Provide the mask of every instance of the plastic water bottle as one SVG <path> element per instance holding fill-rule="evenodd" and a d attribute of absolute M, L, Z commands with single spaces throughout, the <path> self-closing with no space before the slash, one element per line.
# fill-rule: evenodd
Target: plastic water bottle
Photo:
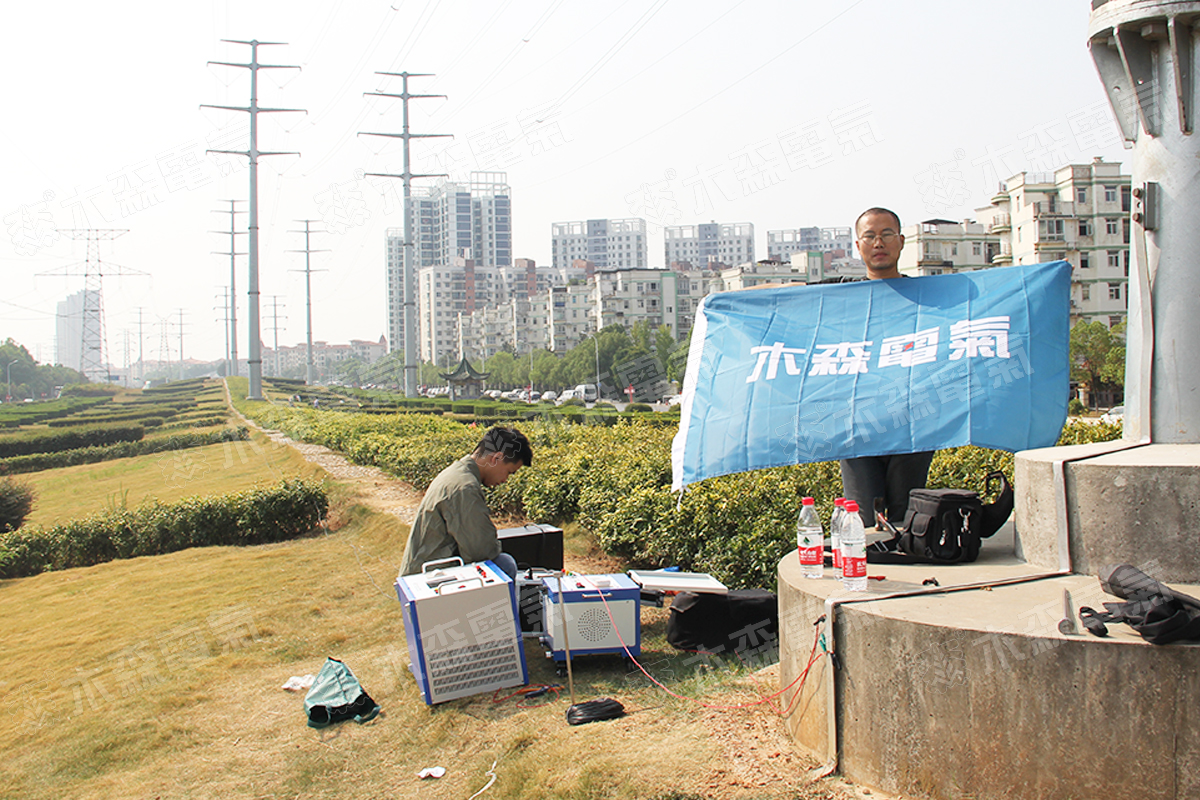
<path fill-rule="evenodd" d="M 859 512 L 858 504 L 853 501 L 847 501 L 844 506 L 846 514 L 840 540 L 842 551 L 842 580 L 844 588 L 848 591 L 865 591 L 867 583 L 865 530 Z"/>
<path fill-rule="evenodd" d="M 832 565 L 837 575 L 841 576 L 842 558 L 840 546 L 840 536 L 845 520 L 845 499 L 839 497 L 834 500 L 835 507 L 831 517 L 830 529 L 831 533 L 830 541 L 832 556 Z"/>
<path fill-rule="evenodd" d="M 821 522 L 812 497 L 804 497 L 797 525 L 797 540 L 800 560 L 804 577 L 818 579 L 823 577 L 823 544 L 824 536 Z"/>

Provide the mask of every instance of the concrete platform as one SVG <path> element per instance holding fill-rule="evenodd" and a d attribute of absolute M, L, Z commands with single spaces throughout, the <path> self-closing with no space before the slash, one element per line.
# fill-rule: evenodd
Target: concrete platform
<path fill-rule="evenodd" d="M 781 682 L 789 687 L 804 670 L 827 599 L 865 595 L 869 600 L 836 607 L 832 640 L 838 668 L 826 657 L 815 662 L 803 686 L 784 695 L 793 708 L 785 720 L 796 742 L 824 763 L 830 756 L 830 708 L 835 709 L 838 771 L 855 783 L 917 798 L 992 800 L 1059 798 L 1075 800 L 1182 800 L 1200 795 L 1200 645 L 1150 646 L 1126 625 L 1112 626 L 1108 639 L 1059 634 L 1063 588 L 1071 591 L 1076 607 L 1118 600 L 1103 593 L 1095 576 L 1075 574 L 986 589 L 953 591 L 951 587 L 1048 573 L 1016 556 L 1012 523 L 987 542 L 976 564 L 948 566 L 869 565 L 869 574 L 887 576 L 885 581 L 869 581 L 868 593 L 846 593 L 832 576 L 817 580 L 804 579 L 795 552 L 779 563 Z M 941 590 L 918 597 L 886 597 L 893 593 L 922 590 L 926 578 L 937 578 Z M 1200 597 L 1200 586 L 1172 583 L 1174 588 Z"/>
<path fill-rule="evenodd" d="M 1032 564 L 1053 568 L 1059 563 L 1054 465 L 1057 460 L 1086 459 L 1065 464 L 1066 492 L 1071 504 L 1068 519 L 1071 564 L 1075 572 L 1092 575 L 1108 564 L 1125 563 L 1136 564 L 1165 582 L 1200 583 L 1200 543 L 1196 533 L 1200 504 L 1200 444 L 1153 444 L 1130 449 L 1126 441 L 1025 450 L 1016 457 L 1014 480 L 1021 496 L 1016 508 L 1016 554 Z"/>

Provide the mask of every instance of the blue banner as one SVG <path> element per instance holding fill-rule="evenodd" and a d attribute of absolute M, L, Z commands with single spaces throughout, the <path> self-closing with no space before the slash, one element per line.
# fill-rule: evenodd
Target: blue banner
<path fill-rule="evenodd" d="M 680 426 L 672 450 L 674 488 L 716 476 L 778 466 L 863 456 L 917 452 L 970 444 L 1011 451 L 1054 445 L 1065 422 L 1069 388 L 1069 306 L 1071 267 L 1065 260 L 947 275 L 729 292 L 707 296 L 697 311 L 684 384 Z"/>

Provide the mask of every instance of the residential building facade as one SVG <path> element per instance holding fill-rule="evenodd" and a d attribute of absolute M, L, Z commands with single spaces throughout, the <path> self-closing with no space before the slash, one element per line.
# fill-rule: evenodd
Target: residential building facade
<path fill-rule="evenodd" d="M 986 268 L 993 265 L 993 259 L 1000 253 L 1001 241 L 999 233 L 990 233 L 986 226 L 971 220 L 959 222 L 937 219 L 931 219 L 917 224 L 901 227 L 906 242 L 900 254 L 898 266 L 903 275 L 915 276 L 949 274 Z"/>
<path fill-rule="evenodd" d="M 1063 259 L 1072 263 L 1071 322 L 1099 321 L 1111 327 L 1126 320 L 1129 259 L 1131 191 L 1131 176 L 1121 174 L 1121 165 L 1097 158 L 1090 164 L 1064 166 L 1052 173 L 1020 173 L 1003 182 L 989 206 L 977 210 L 977 219 L 999 238 L 1000 250 L 992 260 L 995 265 L 1031 264 Z"/>
<path fill-rule="evenodd" d="M 721 223 L 711 222 L 697 225 L 669 226 L 664 229 L 664 249 L 665 263 L 668 267 L 683 266 L 700 269 L 740 264 L 755 261 L 754 228 L 753 223 Z"/>
<path fill-rule="evenodd" d="M 413 280 L 421 268 L 451 265 L 458 258 L 466 259 L 481 267 L 513 267 L 512 240 L 512 215 L 510 191 L 504 172 L 471 172 L 467 183 L 443 181 L 412 197 L 413 265 Z M 404 228 L 389 228 L 386 233 L 386 267 L 387 339 L 398 352 L 404 352 L 405 311 L 404 256 Z M 414 297 L 419 291 L 419 286 L 414 285 Z M 421 319 L 419 309 L 412 309 Z"/>
<path fill-rule="evenodd" d="M 552 223 L 552 267 L 570 266 L 576 260 L 586 260 L 592 262 L 597 270 L 643 268 L 648 267 L 646 221 L 641 218 L 595 219 L 590 220 Z"/>
<path fill-rule="evenodd" d="M 803 228 L 768 231 L 768 248 L 767 260 L 787 263 L 793 253 L 815 252 L 832 252 L 838 258 L 837 251 L 841 251 L 842 255 L 853 255 L 854 236 L 851 227 L 807 227 Z"/>

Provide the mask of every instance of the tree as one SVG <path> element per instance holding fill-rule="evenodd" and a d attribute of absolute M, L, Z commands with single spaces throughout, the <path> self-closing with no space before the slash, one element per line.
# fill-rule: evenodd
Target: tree
<path fill-rule="evenodd" d="M 0 399 L 7 390 L 9 377 L 11 377 L 14 398 L 18 399 L 54 397 L 56 388 L 70 384 L 87 382 L 86 378 L 76 370 L 61 366 L 39 365 L 24 346 L 9 338 L 0 347 L 0 381 L 4 382 L 0 392 Z"/>
<path fill-rule="evenodd" d="M 1111 330 L 1101 322 L 1081 321 L 1072 328 L 1070 334 L 1069 351 L 1071 366 L 1070 378 L 1086 387 L 1091 397 L 1108 390 L 1124 388 L 1124 344 L 1122 327 Z"/>

